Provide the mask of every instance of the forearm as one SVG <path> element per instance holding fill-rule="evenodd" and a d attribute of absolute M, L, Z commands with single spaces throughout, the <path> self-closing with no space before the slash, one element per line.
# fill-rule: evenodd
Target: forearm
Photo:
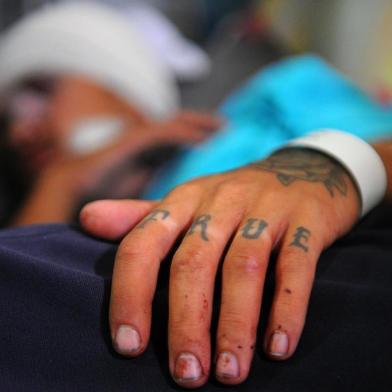
<path fill-rule="evenodd" d="M 67 222 L 71 219 L 76 203 L 77 198 L 75 192 L 59 178 L 55 179 L 42 178 L 36 183 L 32 191 L 21 208 L 16 215 L 11 225 L 14 226 L 21 226 L 31 224 L 62 222 Z"/>

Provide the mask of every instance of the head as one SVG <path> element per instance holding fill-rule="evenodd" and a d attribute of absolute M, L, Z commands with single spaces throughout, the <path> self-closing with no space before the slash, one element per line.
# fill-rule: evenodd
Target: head
<path fill-rule="evenodd" d="M 6 144 L 17 156 L 26 174 L 35 177 L 53 161 L 66 154 L 79 154 L 85 152 L 91 152 L 95 148 L 103 147 L 102 143 L 109 144 L 123 130 L 119 129 L 117 133 L 112 130 L 111 135 L 107 134 L 104 141 L 97 140 L 102 135 L 90 135 L 87 140 L 81 134 L 84 128 L 83 124 L 92 119 L 120 119 L 119 124 L 127 124 L 127 130 L 131 126 L 144 126 L 150 119 L 138 109 L 100 85 L 82 76 L 70 75 L 64 75 L 56 78 L 32 78 L 21 83 L 11 92 L 6 96 L 4 112 L 7 121 Z"/>

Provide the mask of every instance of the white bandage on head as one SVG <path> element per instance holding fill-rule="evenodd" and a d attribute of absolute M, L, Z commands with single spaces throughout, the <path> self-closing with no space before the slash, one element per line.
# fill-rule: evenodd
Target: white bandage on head
<path fill-rule="evenodd" d="M 361 211 L 361 216 L 363 216 L 371 210 L 381 201 L 385 194 L 387 185 L 387 177 L 385 168 L 381 159 L 375 150 L 367 143 L 361 139 L 351 134 L 342 131 L 325 129 L 291 141 L 283 148 L 296 147 L 308 148 L 319 151 L 333 158 L 343 166 L 351 176 L 358 189 L 362 204 Z"/>
<path fill-rule="evenodd" d="M 178 108 L 178 91 L 171 73 L 150 51 L 141 34 L 117 12 L 106 6 L 92 2 L 75 2 L 52 5 L 42 8 L 23 19 L 3 34 L 0 43 L 0 93 L 5 92 L 26 78 L 37 76 L 55 76 L 67 73 L 84 75 L 105 87 L 139 109 L 145 114 L 157 119 L 169 116 Z"/>

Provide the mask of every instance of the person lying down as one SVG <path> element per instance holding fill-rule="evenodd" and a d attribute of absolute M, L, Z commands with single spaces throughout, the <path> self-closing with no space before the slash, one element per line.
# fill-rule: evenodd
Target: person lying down
<path fill-rule="evenodd" d="M 236 385 L 247 379 L 258 344 L 270 359 L 285 361 L 293 356 L 300 342 L 320 254 L 348 231 L 386 196 L 391 196 L 391 142 L 370 145 L 361 139 L 387 139 L 392 128 L 391 114 L 319 59 L 309 55 L 288 60 L 264 70 L 225 103 L 221 109 L 227 120 L 223 130 L 198 147 L 178 157 L 174 166 L 164 167 L 153 183 L 138 193 L 153 200 L 96 201 L 85 206 L 80 215 L 82 227 L 95 237 L 121 241 L 116 256 L 111 287 L 109 320 L 112 343 L 115 350 L 124 357 L 137 357 L 148 349 L 152 319 L 152 307 L 161 262 L 174 250 L 169 274 L 168 368 L 175 382 L 184 387 L 198 387 L 206 383 L 212 372 L 222 384 Z M 256 342 L 265 280 L 273 250 L 277 253 L 272 303 L 261 343 Z M 222 264 L 222 287 L 215 348 L 211 347 L 210 331 L 215 282 Z M 182 123 L 193 124 L 204 136 L 217 127 L 216 119 L 192 117 Z M 72 239 L 83 244 L 81 253 L 91 244 L 80 232 Z M 86 83 L 71 79 L 63 88 L 77 88 Z M 81 291 L 85 287 L 83 281 L 99 273 L 94 270 L 81 278 Z M 8 344 L 16 346 L 20 335 L 7 340 Z M 77 271 L 83 268 L 78 258 L 72 260 Z M 105 360 L 111 361 L 113 355 L 106 349 Z M 69 333 L 60 328 L 55 332 L 61 336 Z M 12 365 L 9 360 L 6 367 L 12 375 Z M 77 282 L 70 279 L 62 288 Z M 87 298 L 95 297 L 85 289 Z M 94 342 L 102 344 L 100 335 Z M 40 382 L 48 386 L 45 376 Z M 140 391 L 146 385 L 137 385 Z"/>
<path fill-rule="evenodd" d="M 83 199 L 94 198 L 98 194 L 114 197 L 138 196 L 159 165 L 181 146 L 188 146 L 202 141 L 220 126 L 220 120 L 214 115 L 187 110 L 180 110 L 174 72 L 159 59 L 150 44 L 131 22 L 109 7 L 89 2 L 73 2 L 43 8 L 27 16 L 5 32 L 0 49 L 0 93 L 3 102 L 2 111 L 6 129 L 2 130 L 2 148 L 10 157 L 6 177 L 13 177 L 8 183 L 21 185 L 17 189 L 3 190 L 2 220 L 14 225 L 72 220 Z M 23 197 L 19 196 L 20 188 L 25 191 Z M 7 208 L 7 198 L 13 208 Z"/>

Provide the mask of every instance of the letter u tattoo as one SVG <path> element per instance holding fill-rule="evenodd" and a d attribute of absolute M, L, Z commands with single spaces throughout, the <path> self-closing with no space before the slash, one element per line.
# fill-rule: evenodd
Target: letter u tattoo
<path fill-rule="evenodd" d="M 258 239 L 261 235 L 264 230 L 268 225 L 266 221 L 253 218 L 249 218 L 241 231 L 242 233 L 242 237 L 249 239 Z"/>

